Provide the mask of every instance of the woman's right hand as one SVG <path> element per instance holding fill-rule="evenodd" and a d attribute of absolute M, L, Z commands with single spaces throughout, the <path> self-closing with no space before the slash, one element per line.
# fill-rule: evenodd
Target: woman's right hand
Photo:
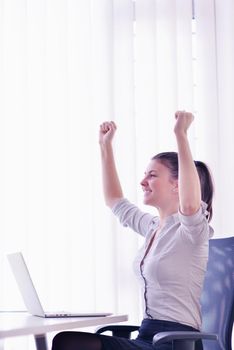
<path fill-rule="evenodd" d="M 100 126 L 99 133 L 99 141 L 100 145 L 104 145 L 112 143 L 113 138 L 117 128 L 116 124 L 112 121 L 105 121 L 107 122 L 103 122 Z"/>
<path fill-rule="evenodd" d="M 112 208 L 115 203 L 121 198 L 123 198 L 123 194 L 115 163 L 114 154 L 112 146 L 112 142 L 114 135 L 116 131 L 116 124 L 112 121 L 108 121 L 100 124 L 99 136 L 99 140 L 101 153 L 102 167 L 102 171 L 103 189 L 106 205 Z"/>

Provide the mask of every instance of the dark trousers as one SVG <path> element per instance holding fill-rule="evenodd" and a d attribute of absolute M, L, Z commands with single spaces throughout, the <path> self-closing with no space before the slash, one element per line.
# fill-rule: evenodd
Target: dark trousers
<path fill-rule="evenodd" d="M 144 319 L 139 330 L 139 334 L 136 339 L 128 339 L 120 337 L 82 332 L 68 331 L 58 333 L 53 340 L 52 350 L 101 350 L 172 350 L 172 342 L 165 343 L 154 347 L 152 343 L 154 335 L 160 332 L 179 331 L 198 331 L 195 329 L 185 325 L 173 322 L 148 319 Z M 197 341 L 196 344 L 195 350 L 203 350 L 201 341 Z"/>

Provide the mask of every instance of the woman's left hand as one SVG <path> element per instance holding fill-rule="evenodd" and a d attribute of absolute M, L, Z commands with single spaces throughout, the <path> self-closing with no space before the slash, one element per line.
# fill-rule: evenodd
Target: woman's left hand
<path fill-rule="evenodd" d="M 174 128 L 174 132 L 176 133 L 183 132 L 181 133 L 186 133 L 187 131 L 194 119 L 194 117 L 192 113 L 184 111 L 178 111 L 175 113 L 176 123 Z"/>

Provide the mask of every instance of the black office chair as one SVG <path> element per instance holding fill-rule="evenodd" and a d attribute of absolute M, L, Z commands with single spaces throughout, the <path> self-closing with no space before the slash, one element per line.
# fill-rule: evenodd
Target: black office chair
<path fill-rule="evenodd" d="M 231 342 L 234 317 L 234 237 L 228 237 L 230 238 L 213 239 L 209 241 L 209 258 L 201 301 L 202 309 L 202 333 L 192 332 L 162 332 L 155 335 L 152 342 L 156 346 L 165 342 L 171 341 L 173 345 L 173 350 L 195 350 L 195 343 L 198 339 L 202 339 L 204 350 L 232 350 Z M 112 332 L 112 335 L 123 337 L 130 339 L 131 333 L 140 328 L 138 326 L 124 325 L 110 325 L 99 328 L 96 332 L 100 334 L 106 331 Z"/>

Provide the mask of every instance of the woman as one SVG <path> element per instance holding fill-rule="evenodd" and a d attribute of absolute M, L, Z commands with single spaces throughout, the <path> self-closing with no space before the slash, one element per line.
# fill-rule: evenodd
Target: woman
<path fill-rule="evenodd" d="M 187 136 L 187 132 L 194 118 L 192 114 L 184 111 L 179 111 L 175 113 L 176 121 L 174 129 L 178 148 L 178 154 L 174 152 L 161 153 L 152 158 L 147 168 L 141 184 L 144 194 L 144 204 L 154 206 L 157 210 L 159 215 L 155 217 L 141 211 L 124 197 L 116 169 L 112 146 L 112 142 L 116 129 L 115 122 L 105 122 L 100 126 L 99 139 L 101 152 L 104 196 L 106 203 L 124 226 L 128 226 L 145 237 L 145 243 L 135 259 L 135 272 L 141 282 L 144 310 L 144 316 L 137 339 L 133 340 L 81 332 L 61 332 L 53 339 L 53 350 L 155 350 L 172 350 L 172 344 L 166 343 L 154 348 L 151 341 L 156 333 L 164 331 L 199 331 L 201 326 L 200 299 L 208 256 L 208 241 L 213 232 L 209 224 L 212 214 L 213 185 L 208 168 L 204 163 L 193 161 Z M 196 342 L 196 350 L 202 350 L 202 342 Z"/>

